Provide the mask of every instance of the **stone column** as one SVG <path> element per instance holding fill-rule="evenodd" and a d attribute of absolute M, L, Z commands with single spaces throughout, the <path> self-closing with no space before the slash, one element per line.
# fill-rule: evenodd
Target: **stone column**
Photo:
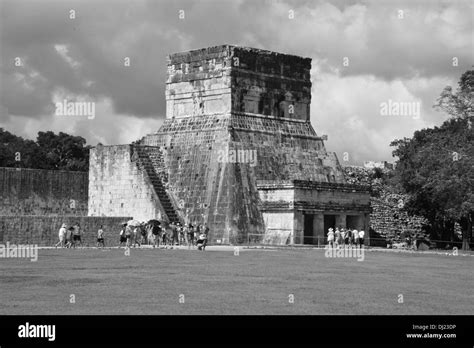
<path fill-rule="evenodd" d="M 346 222 L 347 215 L 345 214 L 338 214 L 340 215 L 336 215 L 336 223 L 335 221 L 336 226 L 334 227 L 345 228 L 347 227 Z"/>
<path fill-rule="evenodd" d="M 324 215 L 321 213 L 315 213 L 313 217 L 313 230 L 314 244 L 319 245 L 325 244 L 324 243 L 324 238 L 325 234 L 324 227 Z"/>
<path fill-rule="evenodd" d="M 364 237 L 365 241 L 365 245 L 370 245 L 370 236 L 369 232 L 370 226 L 370 214 L 367 213 L 363 215 L 364 229 L 365 234 Z"/>
<path fill-rule="evenodd" d="M 294 211 L 294 217 L 293 238 L 293 243 L 296 244 L 303 244 L 304 240 L 304 216 L 302 212 L 300 211 Z"/>

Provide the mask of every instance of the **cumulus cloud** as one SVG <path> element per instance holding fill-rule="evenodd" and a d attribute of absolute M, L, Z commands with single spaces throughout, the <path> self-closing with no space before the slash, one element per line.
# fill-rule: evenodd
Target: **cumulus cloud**
<path fill-rule="evenodd" d="M 4 0 L 0 4 L 0 38 L 1 56 L 0 125 L 21 135 L 34 138 L 38 130 L 66 131 L 83 136 L 92 144 L 99 142 L 109 144 L 130 142 L 159 128 L 165 114 L 166 54 L 225 43 L 263 48 L 313 58 L 313 76 L 312 121 L 318 133 L 329 135 L 328 148 L 338 152 L 340 158 L 349 148 L 351 161 L 391 159 L 389 144 L 394 138 L 411 135 L 415 129 L 441 123 L 445 116 L 434 111 L 431 106 L 445 85 L 455 85 L 460 75 L 472 65 L 472 1 L 369 1 L 237 0 L 179 1 L 71 0 L 62 1 Z M 61 94 L 97 102 L 97 117 L 93 120 L 65 120 L 54 116 L 54 104 Z M 389 99 L 420 102 L 422 106 L 420 120 L 384 118 L 380 115 L 380 103 Z M 126 58 L 130 61 L 130 67 L 124 64 Z M 452 66 L 455 57 L 459 65 Z M 18 58 L 21 66 L 14 65 Z M 350 63 L 343 65 L 344 58 Z"/>

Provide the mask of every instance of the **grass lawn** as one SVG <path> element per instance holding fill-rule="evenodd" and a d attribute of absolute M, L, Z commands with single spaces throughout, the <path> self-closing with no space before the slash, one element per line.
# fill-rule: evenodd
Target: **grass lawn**
<path fill-rule="evenodd" d="M 378 251 L 366 251 L 364 261 L 360 262 L 353 258 L 326 258 L 324 250 L 301 249 L 269 250 L 241 249 L 237 257 L 232 250 L 214 250 L 204 252 L 183 250 L 131 249 L 130 256 L 124 256 L 124 249 L 84 249 L 70 250 L 40 249 L 37 263 L 26 259 L 0 259 L 0 314 L 261 314 L 470 314 L 474 314 L 474 256 L 450 256 L 439 254 Z M 289 294 L 294 294 L 294 303 L 289 303 Z M 75 303 L 70 303 L 71 294 L 75 294 Z M 184 295 L 184 303 L 179 302 L 180 294 Z M 403 295 L 403 303 L 399 303 L 399 294 Z"/>

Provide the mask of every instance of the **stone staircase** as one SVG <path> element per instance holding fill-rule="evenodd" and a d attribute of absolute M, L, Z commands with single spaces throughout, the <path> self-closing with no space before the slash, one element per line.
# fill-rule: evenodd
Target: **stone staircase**
<path fill-rule="evenodd" d="M 156 172 L 157 165 L 164 163 L 161 154 L 161 153 L 152 147 L 140 145 L 134 145 L 134 150 L 137 155 L 140 167 L 144 169 L 150 180 L 170 223 L 174 223 L 181 222 L 179 216 L 165 187 L 163 181 L 163 177 Z"/>

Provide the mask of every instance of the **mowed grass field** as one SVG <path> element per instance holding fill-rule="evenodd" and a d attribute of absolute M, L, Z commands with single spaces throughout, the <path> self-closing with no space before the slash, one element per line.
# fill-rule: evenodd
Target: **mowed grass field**
<path fill-rule="evenodd" d="M 192 314 L 316 314 L 440 314 L 474 314 L 474 256 L 448 256 L 443 254 L 373 251 L 366 251 L 364 261 L 360 262 L 353 258 L 326 258 L 324 250 L 299 249 L 241 249 L 237 257 L 232 248 L 215 250 L 210 249 L 206 252 L 182 250 L 131 249 L 130 256 L 125 256 L 124 249 L 40 249 L 37 263 L 26 259 L 0 259 L 0 314 L 24 314 L 28 315 L 57 314 Z M 294 303 L 290 303 L 290 294 L 294 295 Z M 75 297 L 75 303 L 70 302 L 72 293 Z"/>

